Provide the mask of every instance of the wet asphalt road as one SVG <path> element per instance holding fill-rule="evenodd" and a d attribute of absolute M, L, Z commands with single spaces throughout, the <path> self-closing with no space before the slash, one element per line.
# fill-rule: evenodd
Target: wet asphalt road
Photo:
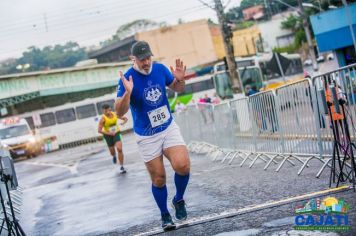
<path fill-rule="evenodd" d="M 137 148 L 132 134 L 125 134 L 124 139 L 124 150 L 128 172 L 125 176 L 118 173 L 118 167 L 112 164 L 111 159 L 105 146 L 102 142 L 47 154 L 34 159 L 19 162 L 15 165 L 20 185 L 24 188 L 22 212 L 20 222 L 28 235 L 133 235 L 149 231 L 160 226 L 159 212 L 152 197 L 149 178 L 144 166 L 137 152 Z M 206 216 L 235 208 L 243 208 L 254 204 L 258 204 L 322 190 L 328 188 L 328 171 L 324 172 L 320 178 L 316 180 L 315 175 L 321 166 L 320 161 L 311 162 L 311 166 L 304 171 L 301 176 L 297 176 L 300 165 L 294 167 L 286 163 L 279 173 L 275 172 L 276 166 L 271 166 L 267 171 L 263 170 L 264 163 L 258 163 L 249 170 L 248 165 L 240 167 L 237 159 L 231 166 L 226 163 L 214 162 L 208 157 L 194 154 L 191 158 L 192 166 L 191 181 L 187 191 L 186 198 L 190 218 Z M 177 230 L 166 234 L 171 235 L 324 235 L 326 233 L 293 231 L 294 219 L 293 207 L 295 203 L 263 210 Z M 353 228 L 351 232 L 345 232 L 340 235 L 356 235 L 356 193 L 349 191 L 332 195 L 344 198 L 351 206 L 349 213 L 349 220 Z M 173 173 L 167 162 L 167 183 L 170 200 L 174 194 Z M 326 235 L 339 235 L 333 232 Z"/>

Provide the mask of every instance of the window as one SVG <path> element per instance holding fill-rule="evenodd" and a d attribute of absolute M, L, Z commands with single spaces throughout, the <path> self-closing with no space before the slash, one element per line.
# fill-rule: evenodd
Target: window
<path fill-rule="evenodd" d="M 54 113 L 51 112 L 49 113 L 40 114 L 41 123 L 41 127 L 46 127 L 51 126 L 56 124 Z"/>
<path fill-rule="evenodd" d="M 299 59 L 290 59 L 291 62 L 285 74 L 286 76 L 293 75 L 301 73 L 303 73 L 303 69 L 301 60 Z"/>
<path fill-rule="evenodd" d="M 223 73 L 220 73 L 215 75 L 216 90 L 218 95 L 223 98 L 232 98 L 233 96 L 233 92 L 231 88 L 231 85 L 230 78 L 227 72 Z"/>
<path fill-rule="evenodd" d="M 347 47 L 343 49 L 342 50 L 342 51 L 344 55 L 345 63 L 346 65 L 350 65 L 356 63 L 356 53 L 353 46 L 348 46 L 350 47 Z"/>
<path fill-rule="evenodd" d="M 70 109 L 66 109 L 55 112 L 55 114 L 58 124 L 66 123 L 72 121 L 76 120 L 76 118 L 74 108 L 68 108 Z"/>
<path fill-rule="evenodd" d="M 262 61 L 264 62 L 260 62 L 259 65 L 261 69 L 263 76 L 264 80 L 266 81 L 274 79 L 281 78 L 281 75 L 277 73 L 274 72 L 267 67 L 267 63 L 269 62 L 266 61 Z"/>
<path fill-rule="evenodd" d="M 0 130 L 0 139 L 7 139 L 21 136 L 30 134 L 30 131 L 26 125 L 15 125 L 17 126 L 13 126 L 6 128 Z"/>
<path fill-rule="evenodd" d="M 219 64 L 221 65 L 216 65 L 216 71 L 214 72 L 226 71 L 226 67 L 225 64 Z"/>
<path fill-rule="evenodd" d="M 89 105 L 85 105 L 76 107 L 76 111 L 78 119 L 82 119 L 90 117 L 93 117 L 97 115 L 96 113 L 95 106 L 94 104 L 87 104 Z"/>
<path fill-rule="evenodd" d="M 191 93 L 195 93 L 211 89 L 214 89 L 214 83 L 212 78 L 208 79 L 210 80 L 206 80 L 189 84 L 186 85 L 185 88 L 184 92 L 180 93 L 179 95 L 187 94 Z"/>
<path fill-rule="evenodd" d="M 261 77 L 259 68 L 252 67 L 248 68 L 246 67 L 243 69 L 239 69 L 239 75 L 243 83 L 243 86 L 250 85 L 255 90 L 259 90 L 262 86 L 262 79 Z"/>
<path fill-rule="evenodd" d="M 100 116 L 102 113 L 102 107 L 104 104 L 108 104 L 114 112 L 114 99 L 110 99 L 112 100 L 108 100 L 100 102 L 97 103 L 97 109 Z"/>
<path fill-rule="evenodd" d="M 253 60 L 240 60 L 242 61 L 238 61 L 236 62 L 237 68 L 245 67 L 254 66 L 255 66 L 255 61 Z"/>
<path fill-rule="evenodd" d="M 32 117 L 30 116 L 31 117 L 26 117 L 24 118 L 27 122 L 29 125 L 31 129 L 32 130 L 36 129 L 35 128 L 34 122 Z"/>
<path fill-rule="evenodd" d="M 166 89 L 167 97 L 168 98 L 173 98 L 175 95 L 175 93 L 172 89 L 168 88 Z"/>
<path fill-rule="evenodd" d="M 185 89 L 182 93 L 179 94 L 189 94 L 193 93 L 192 84 L 186 84 Z"/>

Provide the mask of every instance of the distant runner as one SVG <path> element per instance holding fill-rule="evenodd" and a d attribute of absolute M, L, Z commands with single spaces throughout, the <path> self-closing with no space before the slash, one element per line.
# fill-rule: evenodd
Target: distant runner
<path fill-rule="evenodd" d="M 122 146 L 120 130 L 118 123 L 118 119 L 123 120 L 123 122 L 119 125 L 124 125 L 128 120 L 125 116 L 119 117 L 111 110 L 109 105 L 105 104 L 102 106 L 103 114 L 98 125 L 98 132 L 103 134 L 105 140 L 108 146 L 110 153 L 112 156 L 112 160 L 115 165 L 117 163 L 117 159 L 115 149 L 117 150 L 120 167 L 120 173 L 124 174 L 126 171 L 124 167 L 124 156 L 122 150 Z"/>
<path fill-rule="evenodd" d="M 176 64 L 175 68 L 171 67 L 171 71 L 162 64 L 153 62 L 151 58 L 152 54 L 149 44 L 143 41 L 138 41 L 132 46 L 131 53 L 134 64 L 124 75 L 120 71 L 120 78 L 118 86 L 117 99 L 115 108 L 119 116 L 124 115 L 128 110 L 130 105 L 134 123 L 134 130 L 140 154 L 144 161 L 152 181 L 152 193 L 161 213 L 162 223 L 162 227 L 165 231 L 175 229 L 175 225 L 167 208 L 167 197 L 166 176 L 163 161 L 163 155 L 169 160 L 175 172 L 174 178 L 176 189 L 176 193 L 172 200 L 172 204 L 175 210 L 175 216 L 177 220 L 185 220 L 187 217 L 185 202 L 183 198 L 184 193 L 188 184 L 190 173 L 190 162 L 187 148 L 181 134 L 178 126 L 173 119 L 166 94 L 166 86 L 168 86 L 173 90 L 179 92 L 184 91 L 185 85 L 184 79 L 186 68 L 180 59 L 176 60 Z"/>

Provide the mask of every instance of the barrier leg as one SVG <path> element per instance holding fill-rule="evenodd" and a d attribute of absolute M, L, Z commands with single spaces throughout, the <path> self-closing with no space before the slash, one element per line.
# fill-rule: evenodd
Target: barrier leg
<path fill-rule="evenodd" d="M 273 160 L 281 155 L 278 154 L 276 155 L 270 159 L 270 160 L 266 165 L 264 168 L 264 170 L 268 170 L 267 169 L 273 161 L 276 165 L 277 164 L 279 163 Z"/>
<path fill-rule="evenodd" d="M 213 157 L 213 163 L 216 159 L 217 160 L 218 157 L 221 151 L 222 150 L 218 149 L 217 150 L 215 157 Z"/>
<path fill-rule="evenodd" d="M 250 159 L 251 161 L 250 156 L 254 154 L 253 153 L 251 153 L 247 155 L 240 164 L 240 167 L 242 167 L 244 163 L 245 163 L 247 159 Z"/>
<path fill-rule="evenodd" d="M 262 154 L 257 154 L 256 156 L 251 163 L 249 167 L 250 169 L 252 167 L 257 160 L 258 159 L 259 159 Z"/>
<path fill-rule="evenodd" d="M 329 166 L 330 168 L 329 162 L 333 159 L 331 158 L 327 159 L 329 160 L 324 161 L 324 164 L 319 171 L 316 176 L 316 178 L 319 178 L 322 173 L 326 167 L 327 166 Z"/>
<path fill-rule="evenodd" d="M 224 163 L 228 156 L 231 156 L 229 155 L 233 153 L 234 152 L 231 151 L 227 152 L 227 153 L 222 160 L 221 163 Z"/>
<path fill-rule="evenodd" d="M 279 171 L 287 160 L 291 157 L 290 156 L 286 156 L 286 158 L 285 156 L 283 160 L 279 166 L 276 170 L 276 172 L 280 172 Z"/>
<path fill-rule="evenodd" d="M 241 153 L 237 152 L 232 156 L 232 157 L 229 162 L 228 164 L 231 165 L 233 161 L 236 157 L 237 156 L 243 159 L 245 159 L 239 155 Z"/>

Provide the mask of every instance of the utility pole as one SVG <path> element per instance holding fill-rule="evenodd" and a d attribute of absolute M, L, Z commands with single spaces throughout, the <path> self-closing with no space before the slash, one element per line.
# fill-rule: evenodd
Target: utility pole
<path fill-rule="evenodd" d="M 301 15 L 306 36 L 307 40 L 309 54 L 310 54 L 313 66 L 313 70 L 316 71 L 318 71 L 318 67 L 316 59 L 316 57 L 313 44 L 308 20 L 303 7 L 302 0 L 298 0 L 299 10 Z"/>
<path fill-rule="evenodd" d="M 43 15 L 45 27 L 46 32 L 48 32 L 48 27 L 47 20 L 47 16 L 45 12 Z"/>
<path fill-rule="evenodd" d="M 232 43 L 232 35 L 231 28 L 226 20 L 223 7 L 221 0 L 214 0 L 215 6 L 215 10 L 217 14 L 220 27 L 223 39 L 224 46 L 226 54 L 226 59 L 228 67 L 231 82 L 234 93 L 242 92 L 243 88 L 241 80 L 238 75 L 235 60 L 234 51 Z"/>

